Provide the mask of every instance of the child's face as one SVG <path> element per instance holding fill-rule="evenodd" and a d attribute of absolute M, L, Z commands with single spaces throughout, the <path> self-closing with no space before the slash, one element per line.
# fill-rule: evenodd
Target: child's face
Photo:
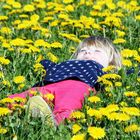
<path fill-rule="evenodd" d="M 109 58 L 105 50 L 101 48 L 97 48 L 93 46 L 89 47 L 91 46 L 86 46 L 88 47 L 83 47 L 79 52 L 77 56 L 77 59 L 80 60 L 93 60 L 99 63 L 105 67 L 107 67 L 109 63 Z"/>

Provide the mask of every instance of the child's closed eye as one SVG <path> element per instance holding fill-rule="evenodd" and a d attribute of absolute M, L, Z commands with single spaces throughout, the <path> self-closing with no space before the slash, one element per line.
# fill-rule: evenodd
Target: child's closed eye
<path fill-rule="evenodd" d="M 101 52 L 101 50 L 95 50 L 95 52 Z"/>
<path fill-rule="evenodd" d="M 80 52 L 85 52 L 87 50 L 80 50 Z"/>

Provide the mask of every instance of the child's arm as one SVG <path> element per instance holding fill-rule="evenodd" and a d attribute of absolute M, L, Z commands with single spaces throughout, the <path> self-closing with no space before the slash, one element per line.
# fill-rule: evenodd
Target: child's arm
<path fill-rule="evenodd" d="M 44 66 L 44 68 L 46 71 L 47 72 L 51 70 L 52 68 L 53 67 L 57 64 L 49 60 L 43 60 L 39 62 Z"/>
<path fill-rule="evenodd" d="M 44 76 L 45 78 L 47 74 L 48 75 L 51 70 L 51 69 L 57 64 L 49 60 L 47 60 L 46 59 L 39 62 L 43 65 L 43 66 L 46 71 L 46 75 Z M 40 81 L 34 85 L 32 86 L 34 87 L 38 87 L 43 86 L 49 83 L 46 82 L 48 81 L 43 80 L 41 81 Z"/>

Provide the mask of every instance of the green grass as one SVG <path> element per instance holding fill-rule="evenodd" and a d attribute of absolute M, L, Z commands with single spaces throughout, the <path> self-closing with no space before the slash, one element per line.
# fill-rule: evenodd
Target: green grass
<path fill-rule="evenodd" d="M 15 1 L 21 3 L 21 8 L 15 8 L 15 4 L 9 3 L 4 0 L 0 0 L 0 15 L 4 15 L 9 18 L 6 20 L 2 20 L 0 16 L 0 56 L 11 61 L 8 65 L 3 65 L 0 59 L 0 99 L 4 98 L 11 94 L 19 93 L 28 89 L 43 78 L 41 71 L 34 72 L 34 66 L 37 62 L 36 61 L 41 55 L 43 59 L 48 59 L 52 60 L 52 58 L 47 56 L 48 52 L 50 52 L 58 58 L 58 63 L 69 59 L 72 54 L 73 53 L 69 51 L 71 47 L 77 48 L 76 47 L 80 42 L 62 36 L 60 33 L 72 34 L 82 41 L 84 39 L 81 35 L 100 35 L 108 37 L 112 40 L 119 38 L 123 38 L 127 42 L 115 44 L 120 50 L 125 49 L 133 49 L 138 51 L 140 55 L 140 19 L 135 19 L 139 14 L 140 2 L 136 0 L 137 4 L 136 7 L 134 2 L 130 0 L 125 3 L 129 6 L 130 4 L 131 9 L 124 7 L 124 8 L 117 5 L 118 1 L 113 1 L 117 8 L 110 10 L 106 4 L 104 3 L 100 11 L 94 8 L 96 3 L 105 1 L 97 0 L 91 3 L 91 0 L 86 1 L 83 5 L 78 5 L 81 0 L 74 1 L 70 4 L 66 4 L 60 0 L 58 5 L 49 6 L 55 1 L 42 0 L 46 6 L 45 8 L 38 8 L 39 2 L 38 4 L 31 0 L 26 1 L 20 0 Z M 121 112 L 121 102 L 127 103 L 128 107 L 135 107 L 139 109 L 139 103 L 136 103 L 136 99 L 140 96 L 139 88 L 140 84 L 137 79 L 138 77 L 136 72 L 130 75 L 126 75 L 126 66 L 123 73 L 123 68 L 118 74 L 123 78 L 119 81 L 123 83 L 121 87 L 114 87 L 110 92 L 104 91 L 99 91 L 97 96 L 101 97 L 101 102 L 96 104 L 91 104 L 85 100 L 85 102 L 82 110 L 86 116 L 86 122 L 81 122 L 81 120 L 69 121 L 69 120 L 55 129 L 49 127 L 43 124 L 40 119 L 36 119 L 30 118 L 24 109 L 18 108 L 8 115 L 0 116 L 0 129 L 2 127 L 7 129 L 7 133 L 0 135 L 0 140 L 16 140 L 16 135 L 18 140 L 53 140 L 70 140 L 74 134 L 72 132 L 72 126 L 76 123 L 78 124 L 83 128 L 75 134 L 87 133 L 85 139 L 87 139 L 91 136 L 87 132 L 88 126 L 97 126 L 105 129 L 106 134 L 103 139 L 110 140 L 120 139 L 123 140 L 135 140 L 140 138 L 140 131 L 135 131 L 128 133 L 124 132 L 125 127 L 131 124 L 137 124 L 140 129 L 139 119 L 139 115 L 130 115 L 131 119 L 128 121 L 120 122 L 116 120 L 111 122 L 105 115 L 100 121 L 95 117 L 90 117 L 87 113 L 85 109 L 87 105 L 95 109 L 99 109 L 101 107 L 105 107 L 110 104 L 116 104 L 120 107 L 118 112 Z M 26 20 L 30 21 L 30 17 L 35 14 L 39 15 L 39 19 L 36 24 L 32 22 L 32 26 L 28 26 L 27 28 L 19 29 L 17 28 L 19 24 L 15 25 L 12 23 L 16 20 L 20 20 L 22 22 Z M 110 17 L 114 13 L 119 11 L 122 13 L 123 17 L 118 17 L 121 22 L 118 27 L 115 21 L 110 21 L 110 24 L 102 23 L 106 17 Z M 43 45 L 35 46 L 35 40 L 41 39 L 50 44 L 54 42 L 58 42 L 62 44 L 63 48 L 45 47 Z M 9 43 L 16 38 L 20 38 L 26 40 L 30 39 L 33 42 L 28 44 L 15 46 Z M 24 88 L 19 88 L 19 84 L 14 83 L 13 78 L 20 75 L 25 77 Z M 39 50 L 38 52 L 23 53 L 20 49 L 29 49 L 29 45 L 31 45 Z M 27 4 L 35 5 L 35 10 L 28 12 L 23 10 L 23 7 Z M 137 93 L 137 97 L 126 97 L 124 94 L 125 91 L 133 91 Z M 2 27 L 8 27 L 11 31 L 10 35 L 2 31 Z M 126 33 L 123 37 L 119 37 L 116 32 L 116 30 L 120 30 Z M 90 19 L 95 20 L 96 24 L 100 25 L 101 29 L 96 29 Z M 68 19 L 60 19 L 59 14 L 68 14 Z M 73 11 L 67 11 L 65 6 L 72 5 L 74 9 Z M 53 17 L 53 20 L 43 22 L 44 17 Z M 51 23 L 57 19 L 59 23 L 55 26 L 51 26 Z M 130 58 L 134 65 L 140 63 L 133 60 L 133 57 Z M 94 16 L 89 13 L 94 11 L 99 13 Z M 11 9 L 4 9 L 5 4 L 11 7 Z M 87 18 L 85 21 L 80 19 L 83 15 Z M 23 14 L 27 15 L 27 18 L 19 17 Z M 77 23 L 82 24 L 82 28 L 76 26 Z M 10 44 L 9 48 L 5 47 L 4 43 Z M 41 31 L 45 29 L 47 29 L 46 34 Z M 14 13 L 10 12 L 14 10 L 20 10 Z M 108 10 L 107 15 L 103 15 L 107 9 Z M 5 107 L 5 104 L 0 104 L 0 107 Z M 67 23 L 67 25 L 63 26 L 63 22 Z M 9 82 L 9 84 L 4 84 L 5 81 Z M 35 27 L 39 29 L 34 30 Z M 134 7 L 133 11 L 130 10 Z M 61 8 L 58 11 L 57 8 Z M 52 14 L 48 12 L 54 12 Z M 2 72 L 3 76 L 1 76 Z"/>

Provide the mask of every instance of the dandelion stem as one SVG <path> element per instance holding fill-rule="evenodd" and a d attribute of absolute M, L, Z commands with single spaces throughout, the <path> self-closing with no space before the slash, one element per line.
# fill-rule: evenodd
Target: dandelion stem
<path fill-rule="evenodd" d="M 13 125 L 9 116 L 8 114 L 8 118 L 10 125 L 8 126 L 11 126 L 13 132 L 15 135 L 15 131 Z"/>

